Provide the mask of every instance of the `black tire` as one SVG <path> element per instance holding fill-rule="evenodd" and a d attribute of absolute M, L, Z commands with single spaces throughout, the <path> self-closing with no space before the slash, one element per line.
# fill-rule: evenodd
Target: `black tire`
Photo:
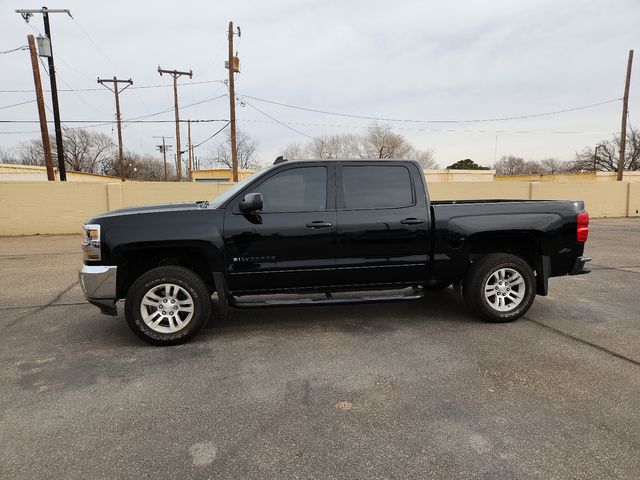
<path fill-rule="evenodd" d="M 127 295 L 125 305 L 125 314 L 128 325 L 136 335 L 146 342 L 158 346 L 174 345 L 183 343 L 194 337 L 207 322 L 211 312 L 211 299 L 207 286 L 197 274 L 187 268 L 176 266 L 163 266 L 151 270 L 143 274 L 132 284 Z M 153 329 L 144 321 L 141 310 L 142 302 L 146 294 L 154 288 L 164 284 L 175 285 L 183 289 L 193 300 L 192 315 L 185 326 L 173 332 L 160 332 Z"/>
<path fill-rule="evenodd" d="M 534 272 L 528 263 L 519 257 L 509 254 L 497 253 L 487 255 L 474 262 L 466 275 L 463 285 L 463 297 L 468 307 L 476 314 L 486 321 L 494 323 L 502 323 L 514 321 L 524 315 L 533 303 L 536 293 L 536 282 Z M 514 270 L 521 275 L 524 280 L 524 289 L 522 301 L 510 311 L 501 311 L 495 308 L 485 296 L 485 287 L 491 276 L 503 268 Z"/>
<path fill-rule="evenodd" d="M 424 290 L 431 291 L 436 291 L 443 290 L 447 288 L 452 285 L 452 282 L 441 281 L 431 285 L 425 285 L 423 286 Z"/>

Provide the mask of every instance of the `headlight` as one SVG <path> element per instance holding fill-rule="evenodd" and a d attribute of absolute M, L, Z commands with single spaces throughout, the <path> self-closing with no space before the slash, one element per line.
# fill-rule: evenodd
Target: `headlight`
<path fill-rule="evenodd" d="M 96 224 L 84 224 L 84 231 L 82 247 L 85 261 L 101 261 L 100 225 Z"/>

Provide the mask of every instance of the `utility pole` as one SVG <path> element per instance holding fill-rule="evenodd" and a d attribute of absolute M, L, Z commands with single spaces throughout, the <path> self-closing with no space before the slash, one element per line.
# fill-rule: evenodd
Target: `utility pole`
<path fill-rule="evenodd" d="M 28 43 L 29 47 L 36 94 L 37 103 L 44 154 L 47 173 L 48 181 L 55 181 L 50 142 L 47 125 L 45 107 L 40 74 L 34 38 L 33 35 L 28 35 Z"/>
<path fill-rule="evenodd" d="M 238 182 L 237 142 L 236 125 L 235 102 L 234 72 L 235 73 L 239 72 L 239 59 L 233 55 L 233 38 L 234 34 L 233 27 L 233 22 L 229 22 L 228 35 L 228 60 L 226 63 L 226 67 L 229 71 L 229 87 L 230 109 L 230 127 L 232 163 L 232 178 L 233 182 Z M 239 26 L 237 32 L 238 37 L 242 36 Z"/>
<path fill-rule="evenodd" d="M 623 102 L 623 107 L 621 127 L 620 152 L 620 156 L 618 166 L 618 170 L 617 181 L 622 181 L 623 177 L 624 162 L 626 145 L 626 130 L 628 111 L 628 103 L 630 82 L 634 50 L 629 51 L 624 93 Z"/>
<path fill-rule="evenodd" d="M 121 121 L 119 98 L 119 93 L 120 93 L 133 84 L 132 80 L 119 80 L 115 75 L 112 79 L 97 79 L 97 83 L 98 83 L 104 86 L 115 94 L 116 117 L 119 149 L 119 165 L 121 181 L 124 182 L 126 178 L 126 174 L 124 164 L 123 146 L 122 142 Z M 118 83 L 123 83 L 127 85 L 121 90 L 118 89 Z M 113 83 L 113 89 L 105 84 Z"/>
<path fill-rule="evenodd" d="M 161 76 L 164 73 L 170 74 L 173 78 L 174 90 L 175 121 L 176 127 L 176 155 L 177 181 L 181 181 L 181 155 L 180 146 L 179 113 L 177 89 L 177 79 L 183 75 L 187 75 L 192 79 L 192 71 L 187 72 L 174 70 L 163 70 L 158 65 L 158 71 Z"/>
<path fill-rule="evenodd" d="M 64 158 L 63 143 L 61 127 L 55 70 L 51 41 L 51 36 L 49 18 L 49 13 L 65 13 L 71 17 L 71 12 L 67 9 L 53 9 L 49 10 L 46 6 L 41 9 L 18 9 L 15 12 L 20 14 L 27 23 L 34 13 L 41 13 L 43 17 L 44 26 L 48 50 L 48 55 L 42 55 L 48 57 L 48 63 L 51 91 L 52 104 L 54 119 L 57 152 L 59 173 L 61 181 L 66 181 L 66 170 Z"/>
<path fill-rule="evenodd" d="M 167 150 L 164 137 L 162 139 L 162 143 L 161 150 L 163 154 L 164 166 L 164 181 L 167 182 L 168 180 L 167 166 L 166 157 L 166 150 Z"/>
<path fill-rule="evenodd" d="M 162 144 L 160 145 L 156 145 L 156 148 L 163 154 L 164 166 L 164 181 L 167 182 L 168 180 L 167 162 L 166 155 L 167 150 L 169 150 L 173 147 L 170 145 L 166 145 L 165 142 L 165 136 L 155 136 L 152 138 L 162 138 Z"/>
<path fill-rule="evenodd" d="M 192 173 L 191 173 L 193 166 L 192 160 L 192 156 L 193 150 L 192 152 L 191 131 L 191 127 L 190 129 L 191 122 L 192 121 L 188 120 L 188 181 L 191 182 L 192 180 Z"/>

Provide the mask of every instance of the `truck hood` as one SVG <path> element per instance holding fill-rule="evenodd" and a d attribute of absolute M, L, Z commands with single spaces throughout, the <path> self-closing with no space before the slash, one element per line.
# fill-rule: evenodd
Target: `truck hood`
<path fill-rule="evenodd" d="M 176 203 L 152 205 L 120 209 L 104 213 L 90 219 L 85 223 L 99 223 L 99 220 L 107 218 L 118 217 L 140 214 L 179 211 L 197 210 L 202 208 L 202 202 L 186 202 L 182 203 Z"/>

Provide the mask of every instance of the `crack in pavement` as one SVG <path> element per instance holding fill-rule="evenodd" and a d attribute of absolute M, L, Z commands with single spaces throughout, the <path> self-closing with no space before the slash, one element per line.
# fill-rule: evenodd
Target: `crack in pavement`
<path fill-rule="evenodd" d="M 15 307 L 8 307 L 0 308 L 0 311 L 6 311 L 26 309 L 35 309 L 49 307 L 67 306 L 71 306 L 84 305 L 89 303 L 85 301 L 83 302 L 61 303 L 50 304 L 44 305 L 31 305 Z"/>
<path fill-rule="evenodd" d="M 35 308 L 35 310 L 24 314 L 19 316 L 5 326 L 5 330 L 6 329 L 10 328 L 28 316 L 32 314 L 36 314 L 48 307 L 52 306 L 58 300 L 66 293 L 79 283 L 79 279 L 72 284 L 60 292 L 49 302 L 45 305 L 40 306 L 36 307 L 21 307 L 29 309 Z"/>
<path fill-rule="evenodd" d="M 527 317 L 522 316 L 523 319 L 554 332 L 565 337 L 599 350 L 607 354 L 628 362 L 636 366 L 640 366 L 640 361 L 636 360 L 594 343 L 575 336 L 553 327 Z"/>
<path fill-rule="evenodd" d="M 633 268 L 640 268 L 640 265 L 623 266 L 617 267 L 613 267 L 603 266 L 595 264 L 591 264 L 587 266 L 589 267 L 593 267 L 594 270 L 616 270 L 622 272 L 640 274 L 640 272 L 636 272 L 631 270 L 626 270 L 624 269 Z"/>

